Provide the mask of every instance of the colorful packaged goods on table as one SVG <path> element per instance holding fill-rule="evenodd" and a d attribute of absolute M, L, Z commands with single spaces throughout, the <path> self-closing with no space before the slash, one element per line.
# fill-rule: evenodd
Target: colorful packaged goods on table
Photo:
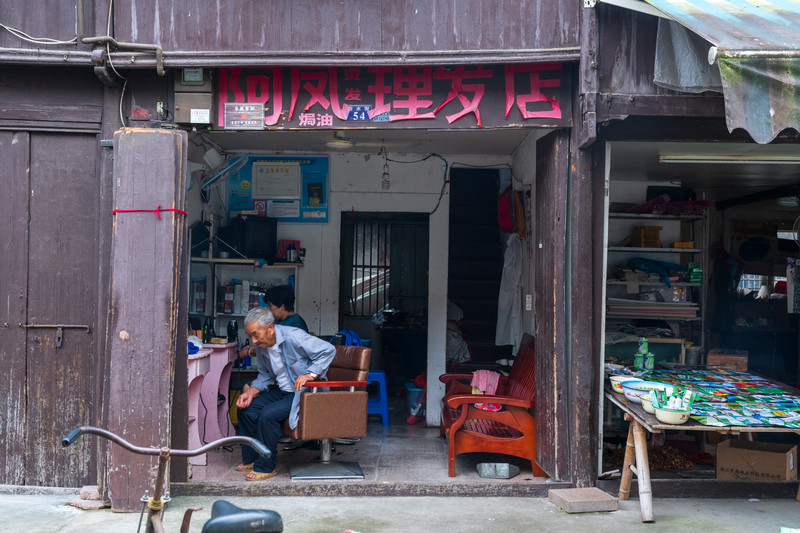
<path fill-rule="evenodd" d="M 800 429 L 800 396 L 793 395 L 771 382 L 747 373 L 722 370 L 659 370 L 645 373 L 644 379 L 668 383 L 685 390 L 691 390 L 696 394 L 690 417 L 704 425 L 720 427 L 725 426 L 767 426 Z"/>

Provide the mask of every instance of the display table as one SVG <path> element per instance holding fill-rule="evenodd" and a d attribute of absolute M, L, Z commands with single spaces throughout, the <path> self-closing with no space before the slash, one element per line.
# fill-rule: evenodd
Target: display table
<path fill-rule="evenodd" d="M 615 393 L 606 380 L 604 396 L 623 411 L 625 420 L 630 421 L 618 496 L 620 500 L 628 500 L 633 476 L 636 473 L 642 518 L 642 522 L 654 522 L 651 484 L 647 444 L 645 431 L 652 433 L 659 433 L 664 430 L 693 431 L 709 431 L 732 435 L 747 434 L 752 438 L 752 433 L 761 432 L 794 432 L 800 434 L 800 430 L 780 427 L 758 426 L 712 426 L 702 424 L 692 419 L 681 425 L 664 424 L 653 415 L 646 413 L 641 405 L 631 402 L 622 393 Z M 800 487 L 797 497 L 800 501 Z"/>
<path fill-rule="evenodd" d="M 210 368 L 210 356 L 214 350 L 204 348 L 193 354 L 189 354 L 187 363 L 188 367 L 188 428 L 189 432 L 188 439 L 189 448 L 194 449 L 202 446 L 202 436 L 199 429 L 199 422 L 204 412 L 201 408 L 201 403 L 200 399 L 202 383 Z M 206 454 L 189 458 L 190 464 L 199 465 L 205 465 L 207 461 Z"/>
<path fill-rule="evenodd" d="M 198 412 L 198 427 L 200 438 L 204 444 L 220 438 L 235 435 L 235 430 L 228 417 L 229 402 L 229 383 L 232 365 L 237 356 L 238 343 L 233 342 L 225 344 L 205 344 L 203 349 L 210 349 L 209 360 L 209 369 L 200 386 L 200 404 Z"/>

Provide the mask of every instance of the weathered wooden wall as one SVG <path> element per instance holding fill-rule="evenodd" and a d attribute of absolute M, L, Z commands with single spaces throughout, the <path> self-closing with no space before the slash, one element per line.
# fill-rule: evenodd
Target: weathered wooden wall
<path fill-rule="evenodd" d="M 498 0 L 490 2 L 475 0 L 276 0 L 269 1 L 234 0 L 219 4 L 197 1 L 155 2 L 152 10 L 138 3 L 115 5 L 116 32 L 120 40 L 158 43 L 167 50 L 192 50 L 319 51 L 330 52 L 353 51 L 393 51 L 557 48 L 577 45 L 577 4 L 562 2 Z"/>
<path fill-rule="evenodd" d="M 537 141 L 535 232 L 535 284 L 537 295 L 535 304 L 536 370 L 536 450 L 537 462 L 554 480 L 570 480 L 569 453 L 569 368 L 566 356 L 566 277 L 568 273 L 565 264 L 567 245 L 567 181 L 569 177 L 569 130 L 559 130 Z"/>
<path fill-rule="evenodd" d="M 610 5 L 598 4 L 595 8 L 597 20 L 597 71 L 596 120 L 619 119 L 632 115 L 665 116 L 724 117 L 724 103 L 721 95 L 712 93 L 696 94 L 682 93 L 659 87 L 653 82 L 655 69 L 654 65 L 658 22 L 657 17 Z M 588 39 L 594 37 L 584 31 L 584 51 L 594 44 Z"/>
<path fill-rule="evenodd" d="M 72 130 L 98 132 L 102 118 L 102 87 L 90 69 L 80 69 L 57 67 L 31 69 L 18 66 L 3 66 L 0 72 L 0 127 L 5 128 L 48 130 Z"/>
<path fill-rule="evenodd" d="M 57 346 L 55 329 L 30 328 L 27 334 L 26 484 L 52 486 L 80 486 L 92 480 L 96 466 L 92 451 L 96 444 L 89 438 L 65 450 L 60 445 L 60 440 L 71 428 L 96 421 L 99 408 L 94 392 L 97 350 L 97 309 L 98 287 L 96 274 L 98 269 L 97 237 L 101 218 L 97 198 L 99 183 L 97 171 L 98 137 L 92 134 L 52 133 L 33 133 L 31 138 L 29 261 L 31 265 L 28 282 L 28 324 L 87 325 L 91 330 L 64 329 L 61 348 Z"/>
<path fill-rule="evenodd" d="M 102 416 L 102 349 L 103 285 L 97 281 L 103 253 L 101 244 L 104 182 L 100 179 L 99 162 L 103 92 L 93 73 L 62 68 L 35 68 L 5 67 L 0 76 L 0 130 L 0 159 L 4 170 L 0 179 L 6 193 L 0 201 L 6 253 L 0 259 L 0 299 L 6 302 L 0 318 L 0 361 L 7 372 L 0 381 L 0 399 L 3 403 L 0 425 L 0 471 L 1 483 L 60 486 L 77 486 L 97 480 L 97 445 L 92 439 L 83 439 L 65 451 L 59 444 L 61 437 L 75 425 L 98 424 Z M 55 347 L 56 330 L 51 328 L 21 328 L 23 324 L 69 324 L 90 326 L 90 333 L 77 329 L 64 329 L 62 347 Z"/>
<path fill-rule="evenodd" d="M 113 35 L 117 41 L 161 45 L 165 51 L 257 51 L 334 52 L 357 51 L 410 51 L 527 50 L 578 46 L 578 2 L 492 0 L 235 0 L 214 3 L 207 0 L 143 0 L 135 2 L 114 2 Z M 46 0 L 16 0 L 0 7 L 0 19 L 6 25 L 24 30 L 27 34 L 69 40 L 76 34 L 76 2 L 54 2 Z M 108 1 L 85 0 L 84 5 L 87 36 L 105 35 Z M 0 32 L 0 47 L 37 48 L 5 32 Z M 87 50 L 92 47 L 80 45 L 53 48 Z"/>
<path fill-rule="evenodd" d="M 0 375 L 0 483 L 20 485 L 25 482 L 25 466 L 24 462 L 26 394 L 26 331 L 16 325 L 26 320 L 26 297 L 28 281 L 28 243 L 27 204 L 28 178 L 27 172 L 30 155 L 29 132 L 0 131 L 0 160 L 3 164 L 2 182 L 4 194 L 0 195 L 0 223 L 4 229 L 4 245 L 6 252 L 0 255 L 0 298 L 8 304 L 0 308 L 0 365 L 4 370 Z"/>
<path fill-rule="evenodd" d="M 8 371 L 0 386 L 0 397 L 4 403 L 2 436 L 4 483 L 55 486 L 79 486 L 94 478 L 96 471 L 95 443 L 86 440 L 77 443 L 67 452 L 60 447 L 60 439 L 73 427 L 97 422 L 100 404 L 94 393 L 98 353 L 96 336 L 98 287 L 97 281 L 99 209 L 97 199 L 97 136 L 92 134 L 26 132 L 1 132 L 0 137 L 0 158 L 3 162 L 4 199 L 11 202 L 2 209 L 4 227 L 9 236 L 0 269 L 4 274 L 0 289 L 5 303 L 0 331 L 0 360 Z M 43 326 L 62 324 L 86 326 L 89 330 L 64 328 L 61 346 L 57 342 L 57 329 L 49 327 L 21 328 L 20 324 Z"/>

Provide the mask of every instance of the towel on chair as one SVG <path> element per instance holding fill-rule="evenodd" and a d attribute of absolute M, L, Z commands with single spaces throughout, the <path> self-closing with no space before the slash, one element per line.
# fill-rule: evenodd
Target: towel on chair
<path fill-rule="evenodd" d="M 483 394 L 494 395 L 497 389 L 499 382 L 500 374 L 497 372 L 486 370 L 477 370 L 474 374 L 471 383 L 472 387 L 479 389 Z"/>

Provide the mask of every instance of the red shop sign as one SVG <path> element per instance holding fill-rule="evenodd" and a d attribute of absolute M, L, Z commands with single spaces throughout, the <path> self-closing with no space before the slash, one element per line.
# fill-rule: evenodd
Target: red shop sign
<path fill-rule="evenodd" d="M 533 64 L 382 67 L 292 67 L 219 69 L 217 83 L 217 127 L 226 128 L 225 104 L 264 104 L 264 128 L 277 129 L 381 127 L 385 128 L 439 128 L 458 129 L 512 127 L 562 127 L 571 125 L 571 70 L 560 63 L 532 63 Z M 235 129 L 228 120 L 228 129 Z"/>

